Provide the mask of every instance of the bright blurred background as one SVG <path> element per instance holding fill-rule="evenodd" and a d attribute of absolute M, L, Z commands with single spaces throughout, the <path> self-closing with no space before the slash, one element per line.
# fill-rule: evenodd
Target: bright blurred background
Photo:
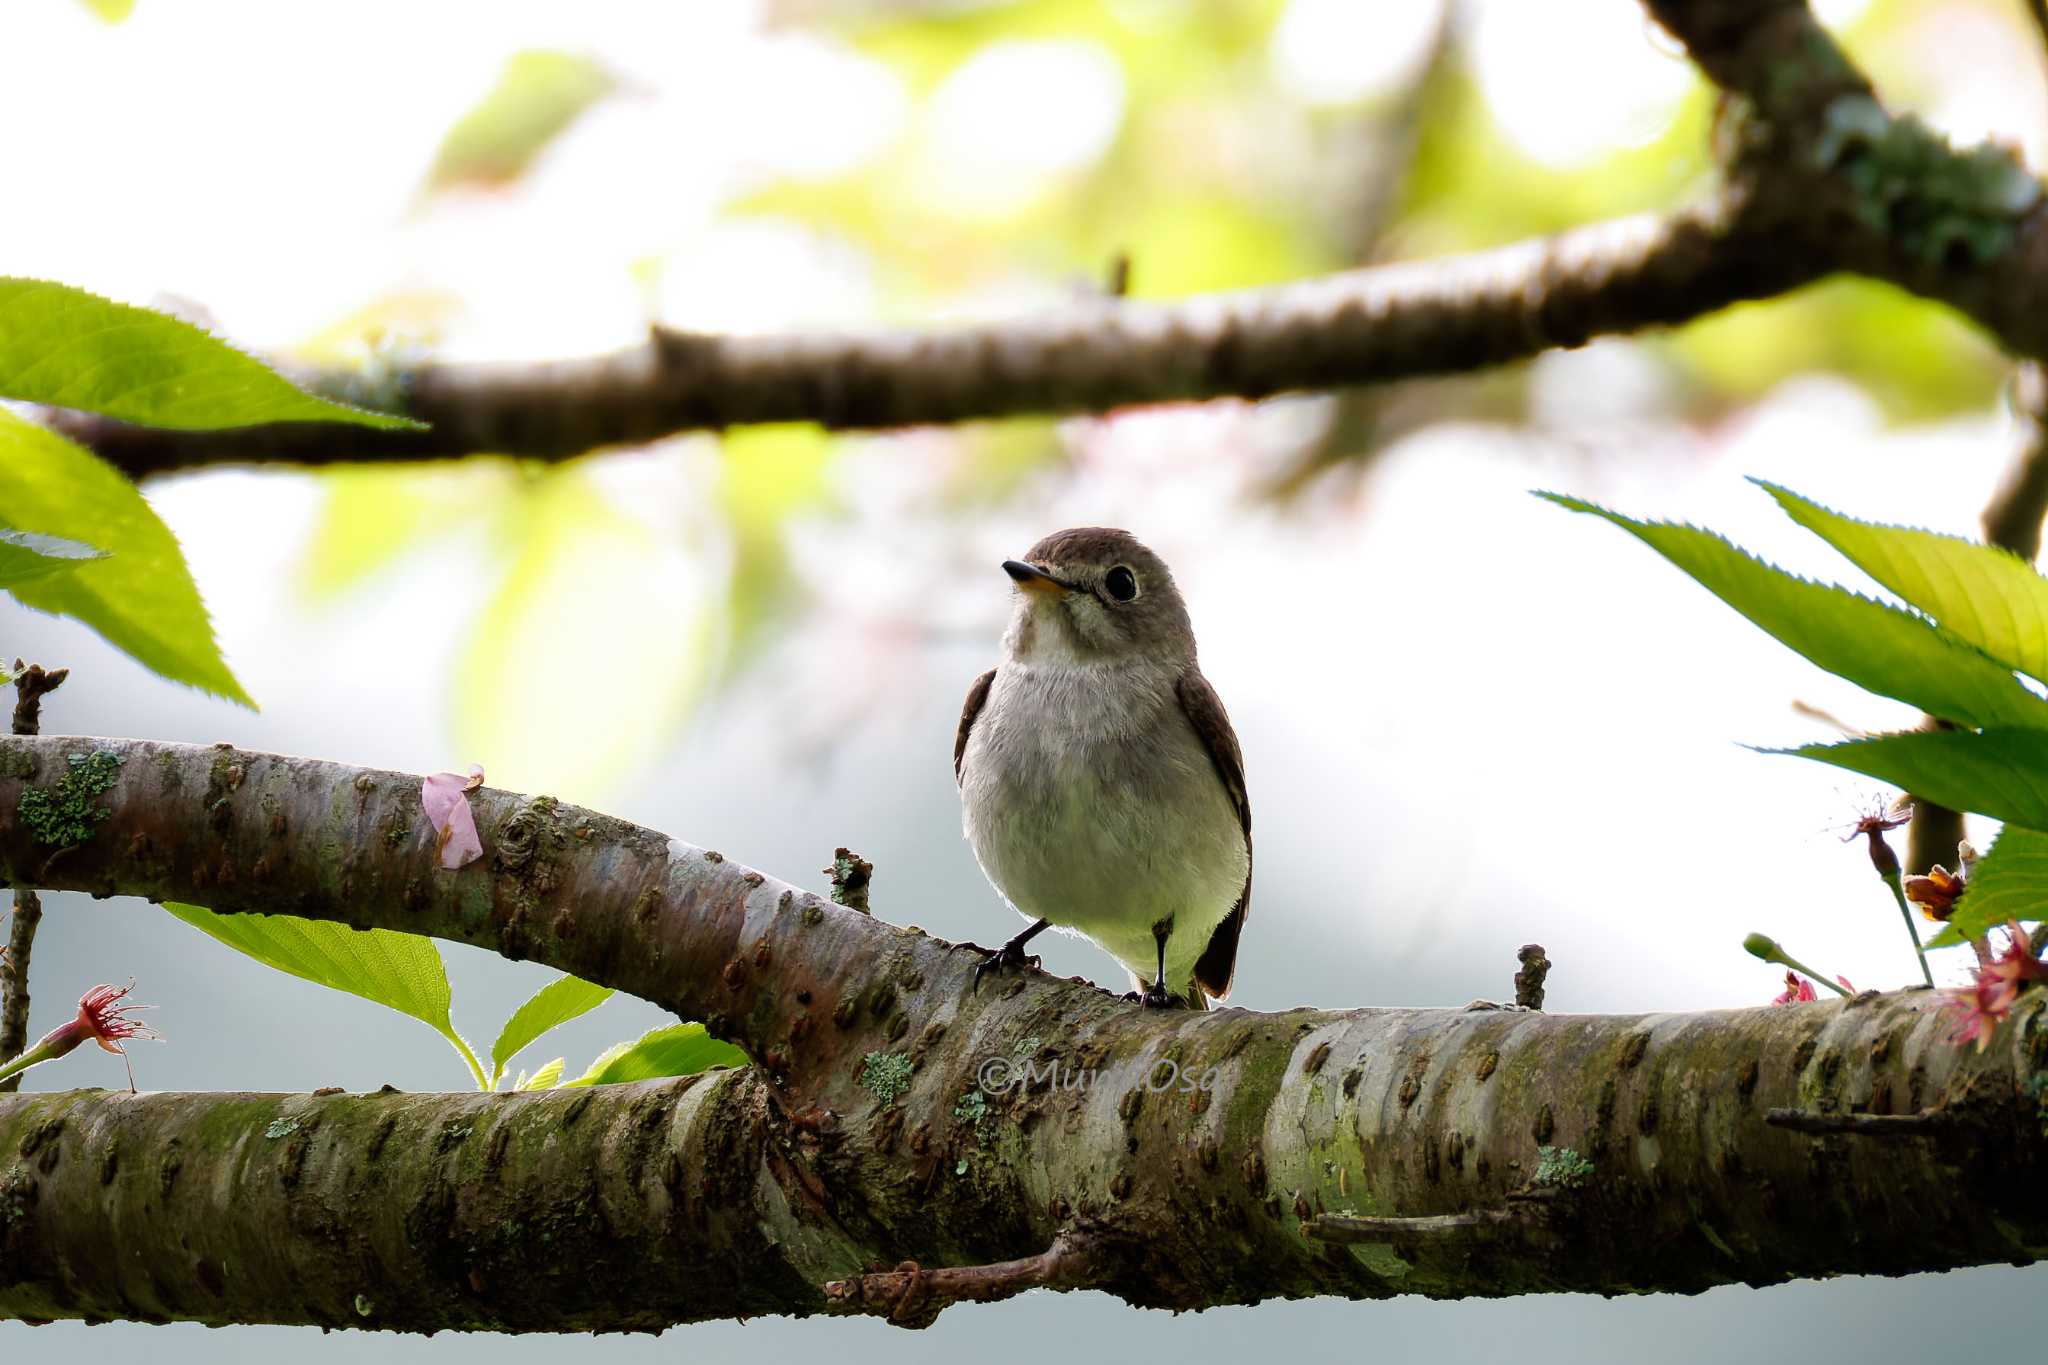
<path fill-rule="evenodd" d="M 688 438 L 547 467 L 485 458 L 438 466 L 199 472 L 147 488 L 182 543 L 255 715 L 160 681 L 73 623 L 0 609 L 0 648 L 74 673 L 46 708 L 46 729 L 238 744 L 426 772 L 482 762 L 493 784 L 598 806 L 811 886 L 839 843 L 875 860 L 878 914 L 991 944 L 1015 929 L 961 842 L 948 748 L 965 686 L 991 662 L 1010 594 L 997 562 L 1065 524 L 1125 525 L 1173 564 L 1245 749 L 1261 859 L 1233 1005 L 1449 1005 L 1508 994 L 1518 944 L 1549 947 L 1552 1010 L 1647 1012 L 1763 1003 L 1781 981 L 1738 947 L 1751 929 L 1861 986 L 1903 986 L 1916 974 L 1889 898 L 1842 832 L 1875 795 L 1837 772 L 1743 749 L 1822 736 L 1793 698 L 1873 729 L 1913 719 L 1790 655 L 1627 537 L 1528 497 L 1539 486 L 1710 525 L 1785 564 L 1834 579 L 1842 571 L 1742 477 L 1761 474 L 1854 514 L 1967 533 L 2026 427 L 2007 411 L 2008 365 L 1952 315 L 1878 285 L 1840 280 L 1654 336 L 1605 342 L 1503 371 L 1363 392 L 841 437 L 799 424 Z M 736 331 L 1006 314 L 1100 290 L 1122 254 L 1134 295 L 1163 298 L 1472 248 L 1682 200 L 1706 183 L 1713 95 L 1630 0 L 1436 3 L 870 0 L 296 5 L 38 2 L 0 11 L 0 125 L 9 128 L 0 269 L 199 312 L 245 346 L 383 373 L 413 357 L 549 359 L 635 343 L 651 324 Z M 0 1325 L 0 1361 L 59 1361 L 110 1348 L 155 1361 L 544 1360 L 572 1348 L 618 1362 L 834 1352 L 842 1360 L 1039 1359 L 1047 1349 L 1206 1358 L 1361 1349 L 1441 1359 L 1712 1361 L 1792 1349 L 1824 1361 L 2038 1348 L 2048 1271 L 1994 1268 L 1896 1283 L 1852 1280 L 1676 1299 L 1275 1304 L 1174 1319 L 1082 1295 L 955 1310 L 915 1337 L 869 1322 L 776 1320 L 682 1328 L 658 1340 L 396 1339 L 274 1330 Z M 135 975 L 168 1041 L 136 1057 L 146 1089 L 457 1088 L 455 1055 L 409 1020 L 252 965 L 138 901 L 54 896 L 36 951 L 32 1036 L 60 1021 L 85 984 Z M 1959 139 L 1999 138 L 2048 165 L 2048 68 L 2020 0 L 1829 0 L 1817 6 L 1889 96 Z M 449 946 L 459 1025 L 484 1036 L 550 972 Z M 660 1016 L 617 1000 L 559 1034 L 572 1069 Z M 1066 938 L 1046 945 L 1047 968 L 1121 983 L 1107 956 Z M 28 1085 L 121 1084 L 116 1059 L 79 1054 Z"/>

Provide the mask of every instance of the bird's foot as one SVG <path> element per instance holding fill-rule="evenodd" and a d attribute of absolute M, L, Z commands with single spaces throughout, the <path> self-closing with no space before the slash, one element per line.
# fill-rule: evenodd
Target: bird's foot
<path fill-rule="evenodd" d="M 998 949 L 986 954 L 976 967 L 970 990 L 976 991 L 985 972 L 1028 967 L 1034 970 L 1040 969 L 1041 959 L 1036 955 L 1026 955 L 1024 945 L 1029 937 L 1027 933 L 1013 939 Z"/>
<path fill-rule="evenodd" d="M 1147 1008 L 1184 1008 L 1186 1003 L 1172 995 L 1166 988 L 1162 980 L 1153 982 L 1143 993 L 1134 990 L 1126 993 L 1121 997 L 1126 1003 L 1138 1003 Z"/>

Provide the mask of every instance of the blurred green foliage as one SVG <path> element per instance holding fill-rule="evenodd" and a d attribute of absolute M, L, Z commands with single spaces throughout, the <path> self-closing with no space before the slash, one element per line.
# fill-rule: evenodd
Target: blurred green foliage
<path fill-rule="evenodd" d="M 706 681 L 718 624 L 716 554 L 709 546 L 672 545 L 595 482 L 588 459 L 533 471 L 494 514 L 486 540 L 504 556 L 505 570 L 479 611 L 451 613 L 449 624 L 457 645 L 451 729 L 457 749 L 511 787 L 593 798 L 646 755 L 653 737 L 672 735 Z"/>
<path fill-rule="evenodd" d="M 544 149 L 594 103 L 617 89 L 616 79 L 603 66 L 581 55 L 544 50 L 516 53 L 506 63 L 493 87 L 448 130 L 441 143 L 424 187 L 430 193 L 461 184 L 491 186 L 518 178 Z"/>
<path fill-rule="evenodd" d="M 1281 282 L 1352 266 L 1359 251 L 1403 259 L 1486 248 L 1619 215 L 1670 208 L 1712 185 L 1716 95 L 1696 77 L 1663 127 L 1574 166 L 1547 165 L 1527 152 L 1498 114 L 1456 24 L 1410 83 L 1342 104 L 1313 103 L 1282 84 L 1271 50 L 1286 0 L 1227 0 L 1201 5 L 1022 0 L 969 6 L 860 7 L 817 20 L 826 33 L 892 72 L 909 101 L 906 121 L 859 166 L 818 178 L 738 179 L 722 210 L 733 221 L 790 220 L 856 250 L 871 274 L 877 321 L 917 321 L 1024 289 L 1047 299 L 1102 289 L 1112 261 L 1128 253 L 1130 293 L 1158 299 Z M 597 782 L 658 747 L 706 690 L 743 669 L 770 627 L 803 604 L 787 546 L 793 526 L 843 513 L 833 471 L 849 441 L 805 424 L 727 431 L 681 553 L 700 565 L 686 600 L 654 594 L 634 561 L 662 538 L 577 466 L 530 472 L 500 461 L 334 472 L 304 570 L 307 586 L 324 595 L 354 587 L 412 548 L 454 538 L 490 561 L 497 580 L 478 609 L 450 614 L 459 683 L 452 707 L 465 756 L 552 788 Z M 1804 372 L 1828 371 L 1858 384 L 1896 421 L 1925 421 L 1984 408 L 2008 371 L 1996 348 L 1946 310 L 1885 285 L 1841 279 L 1632 342 L 1669 371 L 1665 411 L 1676 420 L 1709 416 Z M 933 184 L 927 162 L 941 91 L 998 44 L 1073 43 L 1107 61 L 1122 85 L 1121 115 L 1099 156 L 990 201 Z M 600 67 L 558 52 L 515 57 L 498 86 L 446 134 L 433 182 L 509 180 L 614 82 Z M 1035 417 L 949 429 L 954 458 L 931 463 L 938 506 L 979 507 L 1009 496 L 1067 457 L 1057 425 Z M 1311 472 L 1366 454 L 1435 417 L 1470 417 L 1477 389 L 1445 385 L 1402 406 L 1400 421 L 1364 423 L 1336 452 L 1304 452 Z M 617 713 L 636 718 L 630 740 L 547 723 L 565 671 L 601 660 Z M 1890 80 L 1924 5 L 1878 0 L 1844 31 L 1851 49 Z M 648 627 L 604 636 L 579 632 L 576 601 L 635 602 Z M 1518 370 L 1489 380 L 1483 417 L 1513 422 L 1522 414 Z M 380 336 L 390 319 L 373 309 L 355 322 Z M 689 442 L 668 459 L 700 461 L 710 444 Z M 656 294 L 659 252 L 635 283 Z M 346 353 L 350 338 L 328 334 L 322 350 Z M 1043 91 L 1050 112 L 1066 92 Z"/>

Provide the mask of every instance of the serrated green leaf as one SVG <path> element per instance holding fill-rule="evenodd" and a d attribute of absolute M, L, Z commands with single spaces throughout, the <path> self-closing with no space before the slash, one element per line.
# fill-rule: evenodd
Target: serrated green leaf
<path fill-rule="evenodd" d="M 175 539 L 132 482 L 85 448 L 0 409 L 0 525 L 105 547 L 108 558 L 80 564 L 70 571 L 8 586 L 24 605 L 81 620 L 114 645 L 164 677 L 255 708 L 220 656 L 210 620 Z"/>
<path fill-rule="evenodd" d="M 516 1054 L 554 1028 L 595 1008 L 611 997 L 613 990 L 567 974 L 544 986 L 518 1008 L 506 1022 L 491 1050 L 493 1086 L 503 1075 L 507 1064 Z"/>
<path fill-rule="evenodd" d="M 1863 522 L 1836 513 L 1775 484 L 1756 480 L 1795 521 L 1821 537 L 1884 586 L 1931 617 L 1947 631 L 2022 672 L 2048 681 L 2048 581 L 2031 565 L 2006 550 L 1924 530 Z"/>
<path fill-rule="evenodd" d="M 1834 744 L 1817 744 L 1765 752 L 1795 754 L 1875 777 L 1952 810 L 1975 812 L 2025 827 L 2048 828 L 2048 732 L 2029 728 L 1910 732 Z"/>
<path fill-rule="evenodd" d="M 1943 935 L 1953 931 L 1958 942 L 1982 936 L 1992 927 L 2012 921 L 2036 921 L 2048 916 L 2048 832 L 2009 823 L 1978 861 Z"/>
<path fill-rule="evenodd" d="M 1603 517 L 1635 535 L 1765 631 L 1821 667 L 1878 694 L 1905 701 L 1939 717 L 1971 726 L 2048 726 L 2048 705 L 2026 689 L 2008 668 L 1917 615 L 1836 587 L 1804 580 L 1757 559 L 1716 534 L 1684 524 L 1640 521 L 1570 496 L 1538 492 L 1541 497 L 1572 510 Z"/>
<path fill-rule="evenodd" d="M 60 283 L 0 276 L 0 397 L 92 411 L 144 425 L 187 430 L 225 428 L 286 421 L 340 422 L 387 429 L 423 429 L 423 423 L 323 399 L 306 392 L 258 360 L 199 327 L 163 313 L 118 303 Z"/>
<path fill-rule="evenodd" d="M 107 552 L 75 540 L 20 531 L 0 531 L 0 587 L 11 587 L 17 583 L 73 569 L 84 563 L 107 557 Z"/>
<path fill-rule="evenodd" d="M 514 1091 L 531 1091 L 555 1088 L 560 1082 L 565 1065 L 565 1058 L 558 1057 L 545 1064 L 530 1075 L 522 1070 L 514 1084 Z"/>
<path fill-rule="evenodd" d="M 461 183 L 499 184 L 516 178 L 551 141 L 570 126 L 589 106 L 615 89 L 617 81 L 605 67 L 588 58 L 556 51 L 534 50 L 516 53 L 506 61 L 493 88 L 449 129 L 438 150 L 426 184 L 430 192 Z"/>
<path fill-rule="evenodd" d="M 242 914 L 222 915 L 195 905 L 166 902 L 163 909 L 213 938 L 276 970 L 378 1003 L 427 1024 L 450 1042 L 465 1059 L 480 1087 L 489 1088 L 480 1064 L 453 1026 L 450 1016 L 451 991 L 442 957 L 432 938 L 382 929 L 360 930 L 336 923 L 279 915 Z"/>
<path fill-rule="evenodd" d="M 562 1084 L 566 1087 L 598 1085 L 694 1074 L 717 1066 L 735 1067 L 747 1065 L 747 1055 L 736 1046 L 710 1037 L 702 1024 L 688 1023 L 659 1027 L 630 1042 L 620 1043 L 599 1056 L 583 1074 Z"/>
<path fill-rule="evenodd" d="M 1952 922 L 1943 925 L 1938 933 L 1923 945 L 1925 952 L 1944 948 L 1964 946 L 1968 941 Z"/>

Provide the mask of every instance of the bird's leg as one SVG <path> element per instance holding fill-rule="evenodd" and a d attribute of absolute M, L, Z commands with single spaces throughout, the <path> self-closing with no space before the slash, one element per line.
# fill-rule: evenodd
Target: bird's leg
<path fill-rule="evenodd" d="M 971 990 L 976 990 L 983 974 L 988 971 L 1036 964 L 1036 959 L 1025 954 L 1024 948 L 1033 937 L 1049 927 L 1049 921 L 1041 918 L 993 952 L 987 954 L 976 967 Z"/>
<path fill-rule="evenodd" d="M 1172 930 L 1172 919 L 1166 919 L 1155 925 L 1153 929 L 1157 951 L 1157 974 L 1154 982 L 1140 998 L 1140 1003 L 1147 1008 L 1171 1008 L 1181 1003 L 1174 998 L 1168 990 L 1164 975 L 1166 944 Z"/>

